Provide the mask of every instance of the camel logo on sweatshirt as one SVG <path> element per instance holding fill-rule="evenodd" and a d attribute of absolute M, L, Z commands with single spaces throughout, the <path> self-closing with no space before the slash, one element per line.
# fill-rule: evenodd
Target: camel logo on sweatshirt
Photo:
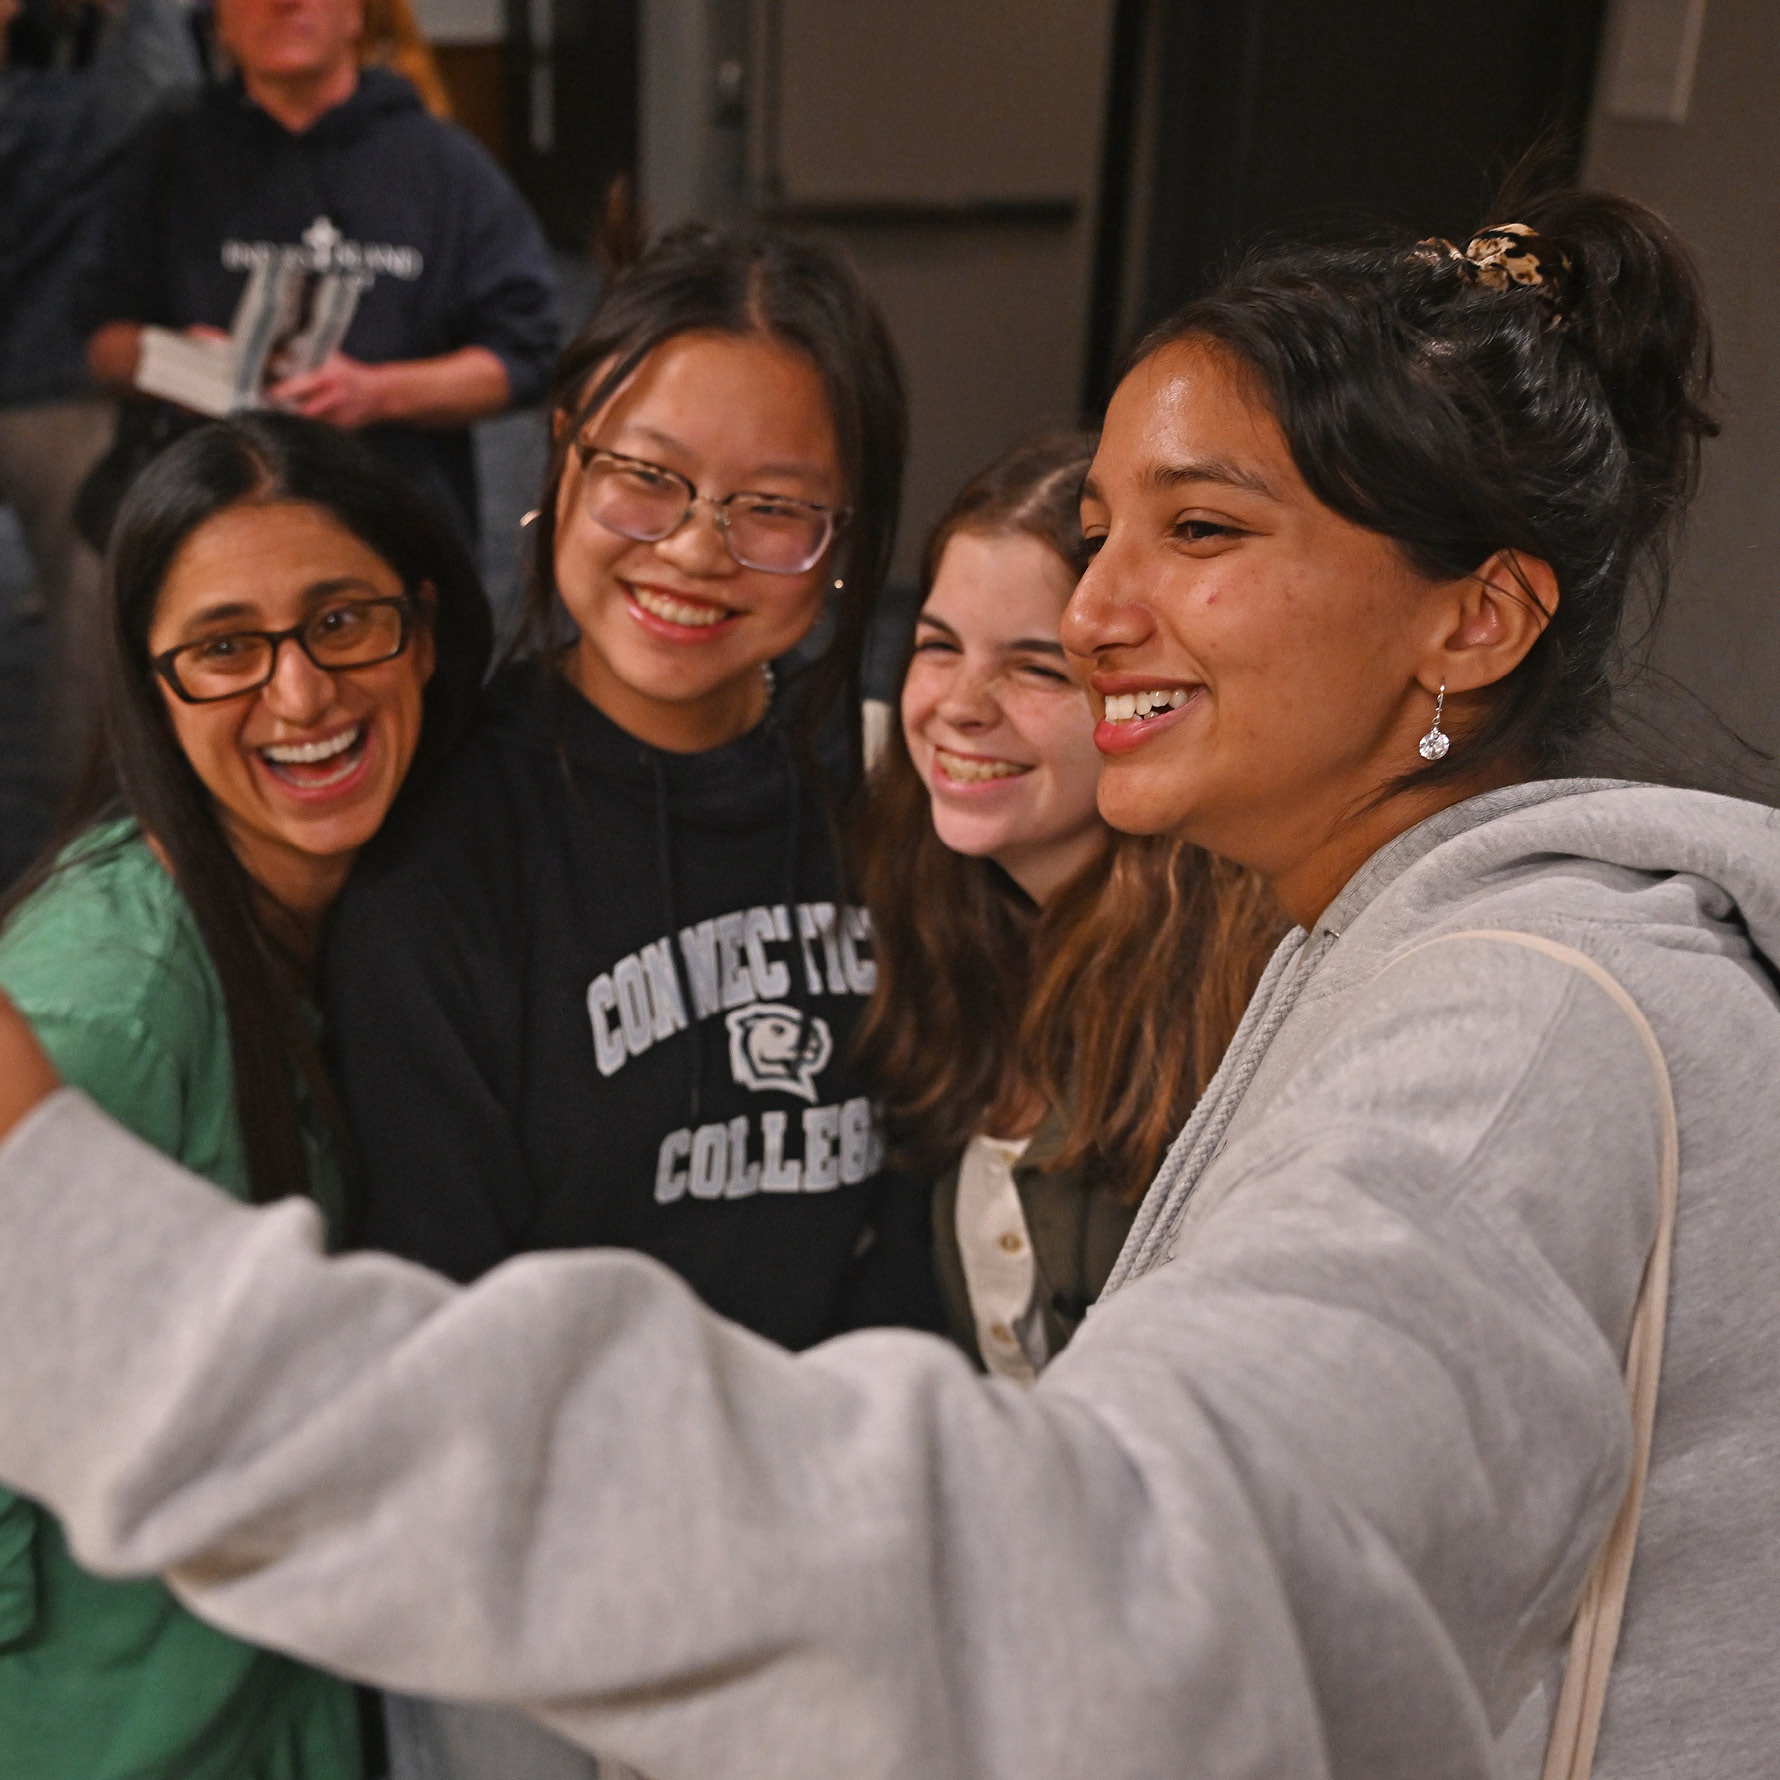
<path fill-rule="evenodd" d="M 802 1015 L 796 1007 L 778 1003 L 758 1003 L 730 1011 L 726 1016 L 732 1074 L 738 1083 L 753 1091 L 774 1090 L 796 1095 L 814 1104 L 817 1098 L 816 1078 L 832 1059 L 833 1043 L 829 1024 L 819 1017 Z"/>
<path fill-rule="evenodd" d="M 806 996 L 870 996 L 877 982 L 868 911 L 856 906 L 818 902 L 749 907 L 704 920 L 642 946 L 593 978 L 586 994 L 597 1069 L 606 1078 L 695 1022 L 725 1014 L 729 1026 L 731 1062 L 736 1081 L 756 1091 L 775 1089 L 814 1101 L 813 1079 L 831 1060 L 834 1045 L 828 1024 L 812 1015 L 803 1017 L 803 1055 L 795 1056 L 797 1009 L 789 1003 L 797 970 Z"/>

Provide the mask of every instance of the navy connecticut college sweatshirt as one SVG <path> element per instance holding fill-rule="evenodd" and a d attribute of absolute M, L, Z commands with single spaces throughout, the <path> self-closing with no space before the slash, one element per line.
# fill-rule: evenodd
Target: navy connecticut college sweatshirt
<path fill-rule="evenodd" d="M 866 913 L 839 896 L 830 821 L 774 717 L 729 746 L 693 755 L 668 754 L 631 738 L 573 690 L 526 667 L 497 681 L 487 713 L 418 803 L 362 856 L 329 935 L 326 970 L 330 1034 L 359 1151 L 362 1240 L 468 1281 L 518 1251 L 604 1244 L 640 1250 L 675 1268 L 714 1309 L 794 1349 L 865 1322 L 935 1323 L 924 1184 L 886 1170 L 881 1127 L 849 1042 L 875 978 Z"/>
<path fill-rule="evenodd" d="M 109 222 L 102 266 L 86 290 L 83 321 L 88 331 L 111 321 L 228 328 L 253 265 L 286 249 L 302 249 L 312 270 L 356 273 L 361 286 L 343 352 L 372 363 L 434 357 L 473 344 L 490 350 L 506 369 L 515 406 L 540 400 L 561 335 L 554 272 L 538 224 L 524 201 L 481 146 L 462 129 L 429 116 L 409 82 L 383 69 L 363 69 L 354 93 L 302 132 L 291 132 L 249 99 L 239 79 L 218 83 L 149 122 L 129 152 Z M 383 425 L 362 435 L 468 536 L 475 535 L 476 493 L 469 431 Z"/>

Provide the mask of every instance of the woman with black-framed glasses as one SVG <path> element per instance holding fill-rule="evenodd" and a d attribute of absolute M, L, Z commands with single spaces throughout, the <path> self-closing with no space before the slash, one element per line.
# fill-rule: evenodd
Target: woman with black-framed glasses
<path fill-rule="evenodd" d="M 348 1215 L 336 1102 L 314 1040 L 311 981 L 321 926 L 359 849 L 383 822 L 417 761 L 437 756 L 462 724 L 487 659 L 489 618 L 472 568 L 455 540 L 390 471 L 333 429 L 269 415 L 204 428 L 149 468 L 123 508 L 112 546 L 110 616 L 95 669 L 106 733 L 95 740 L 72 816 L 46 859 L 12 896 L 0 928 L 0 978 L 65 1076 L 141 1137 L 241 1198 L 312 1197 L 338 1242 Z M 357 1704 L 347 1684 L 199 1624 L 157 1583 L 103 1582 L 74 1565 L 55 1520 L 28 1500 L 0 1489 L 0 1780 L 357 1780 L 362 1770 Z"/>

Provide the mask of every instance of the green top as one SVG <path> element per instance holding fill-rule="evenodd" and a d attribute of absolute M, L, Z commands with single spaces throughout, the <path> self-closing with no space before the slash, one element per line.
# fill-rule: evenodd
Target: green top
<path fill-rule="evenodd" d="M 110 1582 L 88 1575 L 70 1557 L 57 1521 L 34 1504 L 0 1488 L 0 1780 L 362 1780 L 356 1704 L 348 1684 L 218 1632 L 187 1613 L 160 1582 Z M 71 849 L 69 862 L 18 910 L 0 938 L 0 984 L 21 1008 L 61 1075 L 143 1139 L 239 1198 L 248 1195 L 222 992 L 190 908 L 134 827 L 110 824 Z M 330 1146 L 311 1135 L 311 1179 L 334 1228 L 343 1204 L 341 1173 Z"/>

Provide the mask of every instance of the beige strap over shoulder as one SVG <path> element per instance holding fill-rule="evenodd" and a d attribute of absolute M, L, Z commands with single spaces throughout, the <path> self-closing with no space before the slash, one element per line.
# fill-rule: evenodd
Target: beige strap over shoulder
<path fill-rule="evenodd" d="M 1431 946 L 1455 940 L 1487 940 L 1523 946 L 1542 953 L 1582 973 L 1604 991 L 1626 1015 L 1641 1038 L 1650 1059 L 1661 1120 L 1658 1223 L 1634 1311 L 1625 1364 L 1625 1377 L 1634 1431 L 1633 1466 L 1624 1499 L 1586 1581 L 1573 1626 L 1566 1667 L 1541 1780 L 1586 1780 L 1591 1771 L 1626 1599 L 1649 1463 L 1664 1342 L 1672 1248 L 1677 1209 L 1679 1164 L 1678 1125 L 1670 1077 L 1660 1044 L 1646 1017 L 1619 982 L 1587 955 L 1539 936 L 1506 930 L 1474 930 L 1438 936 L 1399 955 L 1386 969 Z"/>

